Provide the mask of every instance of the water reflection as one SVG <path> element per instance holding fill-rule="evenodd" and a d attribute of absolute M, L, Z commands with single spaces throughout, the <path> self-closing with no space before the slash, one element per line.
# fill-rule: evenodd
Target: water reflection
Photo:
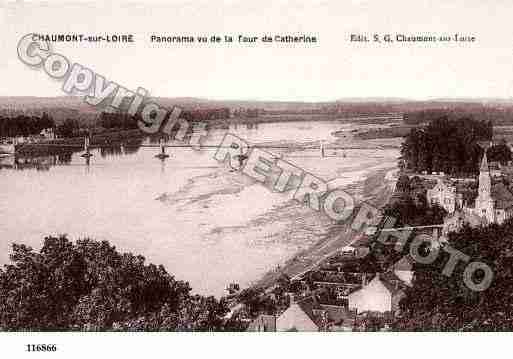
<path fill-rule="evenodd" d="M 60 165 L 69 165 L 71 162 L 72 158 L 72 154 L 71 152 L 69 153 L 62 153 L 57 155 L 57 164 Z"/>
<path fill-rule="evenodd" d="M 34 156 L 11 156 L 4 158 L 0 159 L 0 169 L 6 169 L 21 170 L 34 169 L 38 171 L 47 171 L 53 166 L 70 164 L 71 160 L 71 154 L 60 154 L 58 155 Z"/>
<path fill-rule="evenodd" d="M 0 169 L 22 170 L 33 169 L 40 171 L 48 171 L 52 167 L 70 165 L 74 154 L 80 153 L 84 150 L 78 148 L 70 150 L 67 148 L 53 147 L 55 148 L 46 148 L 42 151 L 34 151 L 36 153 L 28 154 L 5 156 L 0 158 Z M 92 146 L 97 148 L 101 158 L 105 158 L 135 154 L 140 150 L 141 146 L 146 139 L 144 138 L 138 138 L 127 141 L 105 144 L 98 146 Z M 85 158 L 85 164 L 87 167 L 91 164 L 90 158 Z"/>
<path fill-rule="evenodd" d="M 101 147 L 99 152 L 102 158 L 119 156 L 124 154 L 124 146 L 120 144 L 121 145 L 105 147 Z"/>
<path fill-rule="evenodd" d="M 166 160 L 167 159 L 163 158 L 160 160 L 161 164 L 161 174 L 165 174 Z"/>
<path fill-rule="evenodd" d="M 145 140 L 145 138 L 138 138 L 136 139 L 132 139 L 128 141 L 113 143 L 107 145 L 103 145 L 99 147 L 99 151 L 102 158 L 119 156 L 135 154 L 140 150 L 141 146 Z"/>

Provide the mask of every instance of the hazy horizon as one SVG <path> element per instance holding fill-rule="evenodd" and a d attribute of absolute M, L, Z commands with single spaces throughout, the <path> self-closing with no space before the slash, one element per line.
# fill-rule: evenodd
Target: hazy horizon
<path fill-rule="evenodd" d="M 212 98 L 197 96 L 170 96 L 160 95 L 154 96 L 150 94 L 148 98 L 154 98 L 173 99 L 178 100 L 182 99 L 218 102 L 266 102 L 289 103 L 310 103 L 314 104 L 319 103 L 352 102 L 410 102 L 471 102 L 494 101 L 504 101 L 513 102 L 513 97 L 506 97 L 502 98 L 498 97 L 468 97 L 464 98 L 460 97 L 446 97 L 410 98 L 376 97 L 368 97 L 340 98 L 329 100 L 308 101 L 296 100 L 284 100 L 262 99 L 240 98 Z M 0 99 L 9 98 L 28 98 L 47 99 L 70 98 L 82 99 L 85 95 L 81 94 L 70 95 L 64 94 L 62 95 L 47 96 L 31 95 L 0 95 Z"/>

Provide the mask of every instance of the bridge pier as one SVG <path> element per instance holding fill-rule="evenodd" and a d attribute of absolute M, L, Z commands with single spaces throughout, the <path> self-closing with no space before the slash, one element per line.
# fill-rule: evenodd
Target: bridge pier
<path fill-rule="evenodd" d="M 88 160 L 85 164 L 89 164 L 89 158 L 93 156 L 90 152 L 90 140 L 89 136 L 85 136 L 87 137 L 84 137 L 84 149 L 85 153 L 80 156 L 83 157 L 87 159 Z"/>
<path fill-rule="evenodd" d="M 166 151 L 164 141 L 161 137 L 159 140 L 159 143 L 161 152 L 154 157 L 156 157 L 163 161 L 170 156 L 166 153 Z"/>

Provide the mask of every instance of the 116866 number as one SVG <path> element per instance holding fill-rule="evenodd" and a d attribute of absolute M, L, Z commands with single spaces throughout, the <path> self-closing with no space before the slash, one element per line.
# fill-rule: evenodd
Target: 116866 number
<path fill-rule="evenodd" d="M 53 352 L 57 351 L 57 346 L 54 344 L 27 344 L 26 347 L 26 351 L 31 352 Z"/>

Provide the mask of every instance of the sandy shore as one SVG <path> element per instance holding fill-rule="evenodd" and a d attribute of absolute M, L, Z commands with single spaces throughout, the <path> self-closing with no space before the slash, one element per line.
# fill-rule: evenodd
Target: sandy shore
<path fill-rule="evenodd" d="M 360 205 L 357 204 L 351 217 L 343 223 L 337 224 L 332 224 L 327 233 L 314 244 L 308 248 L 298 253 L 293 257 L 285 262 L 279 269 L 270 271 L 252 285 L 265 288 L 274 284 L 281 274 L 283 273 L 292 278 L 299 274 L 317 266 L 339 249 L 347 245 L 357 237 L 361 233 L 352 229 L 351 224 L 357 213 Z M 345 190 L 377 208 L 383 207 L 387 202 L 392 194 L 395 183 L 394 172 L 396 172 L 396 168 L 389 168 L 387 169 L 380 169 L 371 174 L 365 179 L 354 184 Z"/>

